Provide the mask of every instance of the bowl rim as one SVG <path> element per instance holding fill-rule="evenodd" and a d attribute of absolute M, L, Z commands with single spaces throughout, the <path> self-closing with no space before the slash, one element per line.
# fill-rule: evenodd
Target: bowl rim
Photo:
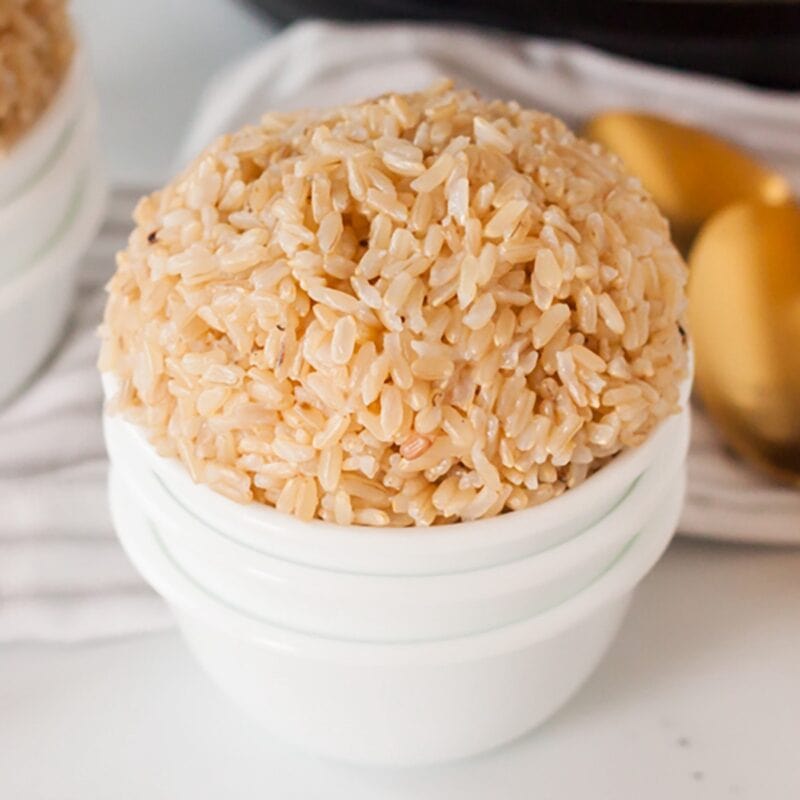
<path fill-rule="evenodd" d="M 104 170 L 98 163 L 90 163 L 85 169 L 81 183 L 77 186 L 74 198 L 67 217 L 45 251 L 27 268 L 12 274 L 9 279 L 0 283 L 0 313 L 9 306 L 23 301 L 25 296 L 36 290 L 41 282 L 52 278 L 52 274 L 73 266 L 72 262 L 84 251 L 96 234 L 102 221 L 107 195 L 107 189 Z"/>
<path fill-rule="evenodd" d="M 624 492 L 654 459 L 657 453 L 671 446 L 683 415 L 688 415 L 693 366 L 691 350 L 687 352 L 687 374 L 680 386 L 680 410 L 659 422 L 641 444 L 624 450 L 578 485 L 539 505 L 483 519 L 430 526 L 393 527 L 343 526 L 317 519 L 304 521 L 262 503 L 238 504 L 203 484 L 195 483 L 182 463 L 175 458 L 166 458 L 159 455 L 149 442 L 145 431 L 121 417 L 103 414 L 112 424 L 117 422 L 127 431 L 130 444 L 143 452 L 165 484 L 174 488 L 177 494 L 189 494 L 199 510 L 214 520 L 235 520 L 235 537 L 258 549 L 265 536 L 290 537 L 302 548 L 331 547 L 331 538 L 336 537 L 337 548 L 369 548 L 374 556 L 378 547 L 390 547 L 390 553 L 396 553 L 399 547 L 410 545 L 421 548 L 427 554 L 481 547 L 489 536 L 493 545 L 518 540 L 521 528 L 539 532 L 555 529 L 575 518 L 575 510 L 602 503 L 603 498 L 620 491 Z M 104 372 L 102 379 L 106 399 L 113 395 L 116 377 Z"/>
<path fill-rule="evenodd" d="M 11 147 L 0 160 L 0 214 L 17 200 L 18 196 L 25 193 L 31 185 L 35 185 L 49 169 L 57 155 L 56 150 L 63 148 L 63 141 L 70 123 L 68 118 L 80 103 L 80 99 L 88 87 L 88 72 L 80 44 L 76 39 L 76 45 L 68 68 L 56 93 L 30 129 Z M 34 161 L 41 150 L 45 150 L 38 164 L 29 166 L 25 163 Z"/>
<path fill-rule="evenodd" d="M 72 199 L 77 186 L 93 160 L 92 151 L 96 136 L 98 112 L 96 103 L 90 101 L 81 108 L 76 118 L 66 129 L 60 142 L 58 151 L 47 168 L 17 196 L 9 203 L 0 208 L 0 236 L 10 236 L 16 241 L 15 232 L 23 233 L 22 245 L 12 243 L 12 248 L 22 249 L 22 256 L 9 266 L 0 269 L 0 281 L 12 280 L 19 272 L 24 271 L 51 246 L 66 223 L 64 217 L 55 223 L 55 231 L 43 232 L 42 241 L 37 237 L 30 237 L 30 231 L 39 209 L 56 194 L 63 197 L 62 191 L 69 191 Z M 35 245 L 26 248 L 26 236 L 36 241 Z M 71 208 L 68 200 L 66 213 L 68 219 Z"/>
<path fill-rule="evenodd" d="M 125 551 L 142 575 L 171 606 L 207 626 L 216 628 L 227 636 L 245 640 L 250 643 L 321 661 L 365 665 L 400 664 L 410 667 L 488 658 L 527 647 L 537 641 L 550 639 L 631 593 L 635 587 L 662 555 L 673 535 L 683 503 L 687 475 L 681 473 L 677 490 L 665 499 L 659 511 L 606 571 L 587 587 L 562 603 L 529 618 L 490 630 L 447 639 L 391 643 L 336 639 L 280 627 L 233 608 L 222 600 L 203 589 L 180 569 L 165 550 L 144 514 L 125 496 L 113 467 L 108 478 L 112 517 Z M 123 514 L 134 521 L 137 533 L 132 536 L 131 525 L 118 524 Z"/>
<path fill-rule="evenodd" d="M 690 418 L 682 416 L 674 448 L 655 461 L 636 479 L 623 499 L 606 515 L 571 538 L 546 550 L 498 564 L 494 563 L 471 570 L 413 574 L 376 574 L 318 567 L 265 553 L 241 543 L 207 523 L 175 497 L 146 463 L 135 456 L 125 462 L 114 458 L 119 439 L 119 431 L 107 431 L 106 436 L 112 463 L 121 483 L 125 485 L 152 522 L 157 538 L 164 544 L 166 538 L 159 533 L 162 524 L 184 536 L 187 546 L 219 563 L 224 561 L 235 569 L 243 568 L 281 582 L 310 585 L 333 595 L 375 591 L 395 602 L 410 594 L 424 602 L 434 602 L 436 595 L 445 595 L 447 605 L 456 595 L 484 597 L 516 592 L 534 584 L 539 585 L 573 568 L 585 558 L 591 558 L 618 544 L 620 549 L 640 532 L 660 504 L 665 491 L 671 490 L 684 463 L 689 442 Z"/>

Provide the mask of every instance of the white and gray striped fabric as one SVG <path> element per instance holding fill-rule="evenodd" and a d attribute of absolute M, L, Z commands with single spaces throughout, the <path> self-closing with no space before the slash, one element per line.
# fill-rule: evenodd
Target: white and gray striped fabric
<path fill-rule="evenodd" d="M 85 257 L 74 314 L 59 350 L 26 391 L 0 413 L 0 640 L 78 641 L 157 630 L 170 624 L 166 609 L 130 566 L 112 532 L 105 496 L 106 468 L 100 425 L 101 391 L 95 368 L 97 341 L 94 332 L 102 314 L 103 286 L 114 268 L 113 252 L 123 247 L 130 227 L 130 212 L 141 189 L 116 189 L 103 228 Z M 189 153 L 210 136 L 256 116 L 259 109 L 325 102 L 381 90 L 389 79 L 418 83 L 443 72 L 502 95 L 512 94 L 575 119 L 599 106 L 628 103 L 664 109 L 680 97 L 680 115 L 727 131 L 800 178 L 800 98 L 764 93 L 636 65 L 579 47 L 526 40 L 478 40 L 475 34 L 424 27 L 360 28 L 313 23 L 295 27 L 266 44 L 262 51 L 231 70 L 211 87 L 184 152 Z M 769 482 L 729 455 L 702 414 L 697 412 L 690 461 L 689 497 L 680 529 L 686 534 L 749 542 L 800 543 L 800 493 Z M 484 56 L 480 72 L 474 72 L 476 47 Z"/>
<path fill-rule="evenodd" d="M 130 214 L 140 190 L 116 190 L 111 197 L 105 221 L 82 266 L 74 311 L 61 345 L 37 379 L 0 414 L 0 640 L 48 640 L 71 641 L 115 636 L 163 628 L 170 623 L 165 607 L 131 567 L 112 530 L 106 499 L 107 466 L 100 424 L 101 390 L 95 366 L 98 344 L 95 330 L 101 317 L 105 294 L 102 288 L 114 269 L 114 252 L 123 246 L 131 225 Z"/>

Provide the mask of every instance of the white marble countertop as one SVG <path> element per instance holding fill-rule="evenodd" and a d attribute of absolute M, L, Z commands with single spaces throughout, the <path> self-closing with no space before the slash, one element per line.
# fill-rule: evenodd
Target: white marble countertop
<path fill-rule="evenodd" d="M 726 546 L 678 541 L 643 584 L 617 643 L 595 676 L 563 712 L 537 732 L 514 745 L 476 760 L 439 768 L 403 772 L 360 769 L 311 759 L 267 738 L 224 699 L 198 669 L 174 633 L 88 646 L 17 645 L 0 648 L 0 798 L 12 800 L 240 799 L 257 797 L 346 799 L 543 798 L 547 800 L 654 800 L 740 798 L 791 800 L 800 797 L 800 678 L 800 551 Z M 104 0 L 72 0 L 94 64 L 102 104 L 105 140 L 114 181 L 146 185 L 160 179 L 171 163 L 187 119 L 207 78 L 227 60 L 263 39 L 270 29 L 242 6 L 225 0 Z"/>
<path fill-rule="evenodd" d="M 82 647 L 17 646 L 0 649 L 0 797 L 13 800 L 249 800 L 256 797 L 340 800 L 531 800 L 679 800 L 738 798 L 793 800 L 800 796 L 800 763 L 796 754 L 800 728 L 800 552 L 677 541 L 642 585 L 616 644 L 591 681 L 552 721 L 516 744 L 471 761 L 426 770 L 394 771 L 356 768 L 306 757 L 267 737 L 224 698 L 199 669 L 174 633 Z"/>

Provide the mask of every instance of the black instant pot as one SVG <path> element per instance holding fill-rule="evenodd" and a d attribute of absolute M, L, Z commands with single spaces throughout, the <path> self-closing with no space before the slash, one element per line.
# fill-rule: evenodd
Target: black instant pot
<path fill-rule="evenodd" d="M 673 2 L 669 0 L 584 0 L 553 0 L 522 2 L 511 0 L 359 0 L 343 3 L 332 0 L 247 0 L 281 25 L 301 18 L 316 17 L 353 21 L 366 21 L 392 19 L 453 21 L 482 27 L 578 41 L 627 56 L 684 69 L 714 74 L 778 89 L 800 90 L 800 0 L 754 2 L 745 0 Z"/>

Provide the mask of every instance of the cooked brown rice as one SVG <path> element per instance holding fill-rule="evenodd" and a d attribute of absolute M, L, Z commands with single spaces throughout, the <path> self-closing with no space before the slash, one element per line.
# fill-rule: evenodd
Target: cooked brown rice
<path fill-rule="evenodd" d="M 66 8 L 66 0 L 0 0 L 0 155 L 16 141 L 38 118 L 58 89 L 71 60 L 74 46 L 71 28 Z"/>
<path fill-rule="evenodd" d="M 109 286 L 100 368 L 118 376 L 122 386 L 112 406 L 146 429 L 160 454 L 181 458 L 193 477 L 238 502 L 255 500 L 304 518 L 370 525 L 423 525 L 480 518 L 541 503 L 574 486 L 624 448 L 640 444 L 659 420 L 676 411 L 687 360 L 679 323 L 684 308 L 685 266 L 671 243 L 667 224 L 637 180 L 628 176 L 617 159 L 575 136 L 558 119 L 513 103 L 487 102 L 444 81 L 419 94 L 393 95 L 328 111 L 266 114 L 258 124 L 220 138 L 167 187 L 141 200 L 135 214 L 136 225 Z"/>

